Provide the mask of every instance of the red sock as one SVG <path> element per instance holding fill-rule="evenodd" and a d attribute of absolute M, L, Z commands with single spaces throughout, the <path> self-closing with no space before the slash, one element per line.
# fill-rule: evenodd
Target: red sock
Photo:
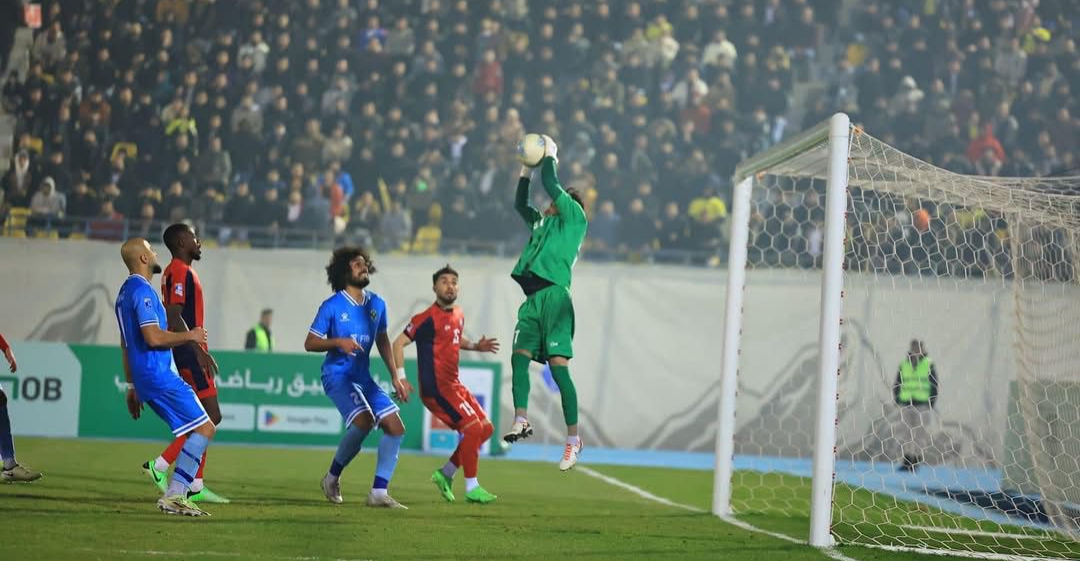
<path fill-rule="evenodd" d="M 202 479 L 207 459 L 207 453 L 208 452 L 204 451 L 196 477 L 198 479 Z"/>
<path fill-rule="evenodd" d="M 475 424 L 467 428 L 464 432 L 464 436 L 459 445 L 461 464 L 463 468 L 466 478 L 474 478 L 477 476 L 479 455 L 480 449 L 485 441 L 490 437 L 493 431 L 493 426 L 486 424 Z"/>
<path fill-rule="evenodd" d="M 187 435 L 178 437 L 162 452 L 161 457 L 171 465 L 175 462 L 187 439 Z"/>

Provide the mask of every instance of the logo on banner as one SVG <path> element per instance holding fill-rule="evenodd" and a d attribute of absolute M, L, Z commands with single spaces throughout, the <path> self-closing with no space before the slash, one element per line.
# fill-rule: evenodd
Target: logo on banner
<path fill-rule="evenodd" d="M 332 407 L 309 407 L 274 405 L 259 405 L 257 416 L 258 422 L 257 431 L 270 432 L 304 434 L 339 434 L 344 426 L 337 408 Z"/>

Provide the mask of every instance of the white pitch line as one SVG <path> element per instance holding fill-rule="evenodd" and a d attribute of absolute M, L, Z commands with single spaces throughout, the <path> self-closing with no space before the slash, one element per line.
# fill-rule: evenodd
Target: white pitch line
<path fill-rule="evenodd" d="M 934 527 L 911 525 L 899 525 L 900 528 L 923 531 L 930 533 L 939 533 L 1008 539 L 1023 539 L 1046 540 L 1053 540 L 1051 536 L 1035 534 L 1024 534 L 1000 532 L 993 532 L 967 529 Z"/>
<path fill-rule="evenodd" d="M 249 557 L 249 555 L 235 552 L 205 551 L 177 551 L 143 550 L 103 549 L 82 548 L 77 551 L 92 553 L 155 556 L 165 556 L 183 558 L 187 558 L 191 556 L 230 558 Z M 260 554 L 258 558 L 281 561 L 375 561 L 371 559 L 349 559 L 315 556 L 277 556 Z"/>
<path fill-rule="evenodd" d="M 577 466 L 577 470 L 590 476 L 649 500 L 665 505 L 697 513 L 706 513 L 707 511 L 693 506 L 675 502 L 653 494 L 641 488 L 583 466 Z M 765 535 L 791 543 L 803 545 L 808 545 L 806 541 L 797 539 L 787 535 L 759 528 L 753 525 L 729 516 L 720 516 L 719 518 L 726 523 L 747 531 Z M 835 561 L 858 561 L 832 548 L 827 548 L 819 550 L 825 555 Z"/>
<path fill-rule="evenodd" d="M 952 557 L 959 557 L 997 561 L 1046 561 L 1049 559 L 1061 559 L 1059 558 L 1054 558 L 1031 556 L 1023 556 L 1011 554 L 955 550 L 944 550 L 914 547 L 867 544 L 859 544 L 860 546 L 894 552 L 902 552 L 917 553 L 925 555 L 930 555 Z"/>

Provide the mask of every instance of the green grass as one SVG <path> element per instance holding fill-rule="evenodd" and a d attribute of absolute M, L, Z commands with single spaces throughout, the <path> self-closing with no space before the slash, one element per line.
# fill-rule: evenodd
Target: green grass
<path fill-rule="evenodd" d="M 190 560 L 249 559 L 284 561 L 427 559 L 537 559 L 653 559 L 827 560 L 815 549 L 732 527 L 709 515 L 661 505 L 577 471 L 561 474 L 555 464 L 482 460 L 480 478 L 486 488 L 501 496 L 496 504 L 481 506 L 463 503 L 463 483 L 455 482 L 459 503 L 445 504 L 427 478 L 442 458 L 403 454 L 391 491 L 410 511 L 371 510 L 361 506 L 374 469 L 374 455 L 365 452 L 347 469 L 343 482 L 344 505 L 330 505 L 323 497 L 318 484 L 332 453 L 325 450 L 217 446 L 211 449 L 207 471 L 210 487 L 235 501 L 229 505 L 205 505 L 214 516 L 204 519 L 186 519 L 162 515 L 155 507 L 157 492 L 138 466 L 161 450 L 156 444 L 21 438 L 17 442 L 21 460 L 47 474 L 37 483 L 0 486 L 0 559 L 47 560 L 179 559 Z M 707 510 L 713 478 L 709 472 L 591 465 L 593 469 L 672 500 Z M 807 517 L 762 512 L 741 517 L 752 524 L 801 538 L 805 537 Z M 858 560 L 942 559 L 845 546 L 841 551 Z"/>

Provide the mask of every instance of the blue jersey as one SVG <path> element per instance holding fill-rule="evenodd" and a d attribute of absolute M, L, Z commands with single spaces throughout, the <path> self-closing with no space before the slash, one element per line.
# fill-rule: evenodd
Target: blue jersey
<path fill-rule="evenodd" d="M 147 325 L 156 325 L 164 331 L 168 331 L 166 311 L 160 299 L 149 281 L 140 275 L 131 275 L 121 286 L 115 305 L 115 310 L 136 393 L 142 401 L 150 401 L 172 388 L 186 385 L 179 375 L 170 349 L 151 348 L 144 339 L 140 328 Z"/>
<path fill-rule="evenodd" d="M 360 350 L 353 354 L 348 355 L 336 348 L 327 352 L 322 367 L 323 377 L 345 377 L 358 381 L 370 378 L 370 355 L 375 346 L 375 336 L 387 332 L 386 304 L 377 294 L 364 290 L 365 298 L 363 302 L 358 303 L 345 291 L 337 292 L 322 303 L 309 330 L 313 334 L 323 339 L 351 338 L 361 346 Z"/>

